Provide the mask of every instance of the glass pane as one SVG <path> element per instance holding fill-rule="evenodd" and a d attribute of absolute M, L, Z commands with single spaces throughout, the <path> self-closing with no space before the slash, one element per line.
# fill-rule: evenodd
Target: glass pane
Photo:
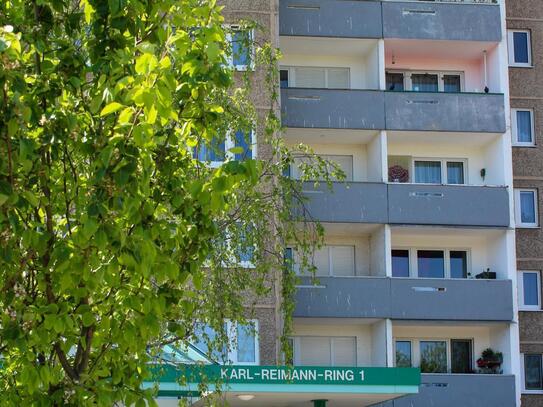
<path fill-rule="evenodd" d="M 467 278 L 467 251 L 450 251 L 450 270 L 451 278 Z"/>
<path fill-rule="evenodd" d="M 220 141 L 215 138 L 209 143 L 202 143 L 198 146 L 193 149 L 193 158 L 197 159 L 203 162 L 207 161 L 216 162 L 225 161 L 225 141 L 223 140 Z"/>
<path fill-rule="evenodd" d="M 420 341 L 420 355 L 421 359 L 420 368 L 422 373 L 447 373 L 447 366 L 446 341 Z"/>
<path fill-rule="evenodd" d="M 331 366 L 331 353 L 330 338 L 326 337 L 300 337 L 300 365 L 305 366 Z"/>
<path fill-rule="evenodd" d="M 412 367 L 411 345 L 411 341 L 396 341 L 396 367 Z"/>
<path fill-rule="evenodd" d="M 524 305 L 533 306 L 539 306 L 539 297 L 538 274 L 535 272 L 523 272 L 523 289 Z"/>
<path fill-rule="evenodd" d="M 255 363 L 256 361 L 255 331 L 253 326 L 238 324 L 237 329 L 237 362 Z"/>
<path fill-rule="evenodd" d="M 534 195 L 534 191 L 520 191 L 520 201 L 521 223 L 535 223 L 535 212 Z"/>
<path fill-rule="evenodd" d="M 514 54 L 514 62 L 519 63 L 529 63 L 528 50 L 528 34 L 525 32 L 513 32 Z"/>
<path fill-rule="evenodd" d="M 517 138 L 518 142 L 532 143 L 532 132 L 531 115 L 531 111 L 516 111 L 517 131 Z"/>
<path fill-rule="evenodd" d="M 418 260 L 418 277 L 437 278 L 444 278 L 444 251 L 428 250 L 417 250 Z"/>
<path fill-rule="evenodd" d="M 451 340 L 451 373 L 472 373 L 472 359 L 471 352 L 472 346 L 470 340 Z"/>
<path fill-rule="evenodd" d="M 250 33 L 245 31 L 237 31 L 232 34 L 232 50 L 233 66 L 245 66 L 249 65 L 250 61 Z"/>
<path fill-rule="evenodd" d="M 447 183 L 452 184 L 464 184 L 464 169 L 463 162 L 447 162 Z"/>
<path fill-rule="evenodd" d="M 415 183 L 432 183 L 441 184 L 441 161 L 415 161 Z"/>
<path fill-rule="evenodd" d="M 227 346 L 225 343 L 221 350 L 217 349 L 219 346 L 219 338 L 217 332 L 209 326 L 204 324 L 198 324 L 195 328 L 194 336 L 195 340 L 193 342 L 194 346 L 207 356 L 212 358 L 217 361 L 223 362 L 227 362 Z"/>
<path fill-rule="evenodd" d="M 246 134 L 242 131 L 237 131 L 235 134 L 235 146 L 243 148 L 243 152 L 235 154 L 235 160 L 252 159 L 252 138 L 251 134 Z"/>
<path fill-rule="evenodd" d="M 387 71 L 386 76 L 386 88 L 390 91 L 404 91 L 404 74 L 402 73 L 388 73 Z"/>
<path fill-rule="evenodd" d="M 438 74 L 411 74 L 412 86 L 412 90 L 420 92 L 438 92 Z"/>
<path fill-rule="evenodd" d="M 541 355 L 525 355 L 524 359 L 525 381 L 525 388 L 528 390 L 538 390 L 543 389 L 542 376 L 542 359 Z"/>
<path fill-rule="evenodd" d="M 328 68 L 328 81 L 327 88 L 345 89 L 349 89 L 349 80 L 350 72 L 348 68 Z"/>
<path fill-rule="evenodd" d="M 409 250 L 392 250 L 392 277 L 409 277 Z"/>
<path fill-rule="evenodd" d="M 283 88 L 288 88 L 289 86 L 289 74 L 288 70 L 280 70 L 280 87 Z"/>
<path fill-rule="evenodd" d="M 356 366 L 356 341 L 354 337 L 346 337 L 344 338 L 332 338 L 332 348 L 334 353 L 333 362 L 334 366 Z"/>
<path fill-rule="evenodd" d="M 337 276 L 355 276 L 354 259 L 354 246 L 336 246 L 331 248 L 332 268 L 332 275 Z"/>
<path fill-rule="evenodd" d="M 296 87 L 305 88 L 325 88 L 325 68 L 295 68 L 295 82 Z"/>
<path fill-rule="evenodd" d="M 443 77 L 444 87 L 444 91 L 447 92 L 461 92 L 461 86 L 460 75 L 444 75 Z"/>

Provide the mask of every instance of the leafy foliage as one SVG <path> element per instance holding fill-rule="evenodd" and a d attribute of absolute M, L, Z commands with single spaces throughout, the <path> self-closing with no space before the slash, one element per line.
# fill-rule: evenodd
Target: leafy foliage
<path fill-rule="evenodd" d="M 3 405 L 100 405 L 153 403 L 153 389 L 141 390 L 141 385 L 149 373 L 147 363 L 159 354 L 164 343 L 181 344 L 194 340 L 195 324 L 202 321 L 220 332 L 225 318 L 245 321 L 252 304 L 275 289 L 280 279 L 288 322 L 295 278 L 284 262 L 282 249 L 286 240 L 299 246 L 304 266 L 311 267 L 310 248 L 321 231 L 292 221 L 288 205 L 300 197 L 299 185 L 281 175 L 297 155 L 278 138 L 276 49 L 261 43 L 255 51 L 256 65 L 265 70 L 270 106 L 267 112 L 258 112 L 251 101 L 250 80 L 236 81 L 227 62 L 230 51 L 220 10 L 211 0 L 7 0 L 0 4 L 0 350 L 0 391 Z M 233 129 L 254 130 L 255 122 L 260 144 L 269 146 L 257 159 L 229 160 L 216 170 L 193 158 L 192 149 L 224 138 Z M 317 158 L 314 164 L 304 169 L 305 179 L 327 178 L 338 169 Z M 250 251 L 252 268 L 239 267 Z M 303 155 L 312 155 L 308 148 L 300 146 Z M 239 154 L 239 146 L 230 151 Z"/>

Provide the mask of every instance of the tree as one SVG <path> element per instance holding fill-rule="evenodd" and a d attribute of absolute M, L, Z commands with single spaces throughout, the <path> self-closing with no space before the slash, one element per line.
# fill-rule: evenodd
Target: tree
<path fill-rule="evenodd" d="M 299 245 L 302 265 L 310 267 L 310 246 L 321 230 L 294 223 L 288 205 L 300 195 L 299 186 L 281 175 L 296 155 L 276 136 L 279 126 L 276 111 L 277 84 L 276 51 L 268 43 L 257 46 L 255 62 L 266 69 L 271 108 L 264 116 L 256 114 L 247 81 L 236 82 L 227 62 L 231 53 L 219 8 L 210 0 L 6 0 L 0 8 L 0 352 L 0 391 L 3 405 L 103 405 L 152 403 L 153 390 L 141 391 L 141 384 L 149 374 L 148 362 L 157 356 L 165 343 L 180 344 L 194 340 L 195 325 L 202 322 L 220 330 L 225 318 L 243 321 L 253 300 L 267 293 L 278 274 L 282 281 L 286 316 L 292 310 L 293 274 L 284 263 L 282 250 L 285 240 Z M 242 159 L 243 147 L 231 148 L 232 158 L 216 170 L 194 158 L 193 151 L 219 144 L 233 131 L 240 130 L 247 135 L 256 122 L 269 151 L 265 157 Z M 337 170 L 327 162 L 318 159 L 304 168 L 304 177 L 314 179 Z M 238 266 L 249 252 L 255 268 L 248 270 Z M 300 145 L 302 154 L 310 156 L 312 152 Z"/>

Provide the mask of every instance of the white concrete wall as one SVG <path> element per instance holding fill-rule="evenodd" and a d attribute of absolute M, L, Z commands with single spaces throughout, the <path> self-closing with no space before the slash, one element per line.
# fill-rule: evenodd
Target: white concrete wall
<path fill-rule="evenodd" d="M 372 326 L 372 366 L 387 367 L 387 320 L 381 320 L 376 322 Z"/>
<path fill-rule="evenodd" d="M 370 260 L 370 274 L 373 276 L 386 276 L 387 267 L 386 262 L 387 254 L 386 233 L 386 229 L 389 225 L 383 225 L 376 231 L 371 235 L 370 240 L 371 257 Z"/>
<path fill-rule="evenodd" d="M 387 171 L 386 170 L 386 146 L 386 135 L 384 131 L 382 131 L 370 141 L 367 146 L 367 179 L 371 182 L 386 182 Z"/>

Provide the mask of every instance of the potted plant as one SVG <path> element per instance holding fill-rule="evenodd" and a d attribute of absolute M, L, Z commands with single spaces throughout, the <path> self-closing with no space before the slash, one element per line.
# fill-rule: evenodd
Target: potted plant
<path fill-rule="evenodd" d="M 492 348 L 488 348 L 482 351 L 481 357 L 477 361 L 477 365 L 479 369 L 480 373 L 484 373 L 495 374 L 501 373 L 500 368 L 503 362 L 503 354 L 500 352 L 495 352 Z"/>
<path fill-rule="evenodd" d="M 483 272 L 476 275 L 476 279 L 496 279 L 496 272 L 491 272 L 489 267 L 488 269 L 487 267 L 486 272 L 484 269 Z"/>

